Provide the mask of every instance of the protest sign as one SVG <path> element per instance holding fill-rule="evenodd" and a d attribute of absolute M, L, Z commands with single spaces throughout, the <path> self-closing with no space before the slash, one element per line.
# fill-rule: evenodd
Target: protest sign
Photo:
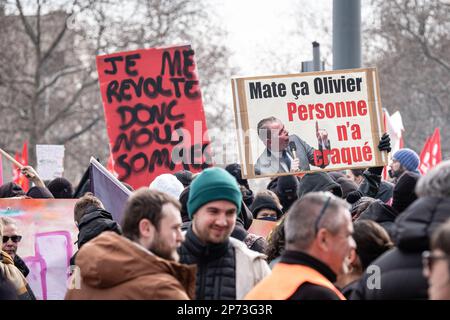
<path fill-rule="evenodd" d="M 37 299 L 59 300 L 64 298 L 67 288 L 67 282 L 70 269 L 70 259 L 76 249 L 74 243 L 77 238 L 77 232 L 73 218 L 76 199 L 0 199 L 0 217 L 10 217 L 16 221 L 19 233 L 22 237 L 17 253 L 24 261 L 30 270 L 27 280 Z"/>
<path fill-rule="evenodd" d="M 249 233 L 252 233 L 263 237 L 267 239 L 270 234 L 275 227 L 276 227 L 279 222 L 275 221 L 270 221 L 257 219 L 253 219 L 252 223 L 249 229 L 248 230 Z"/>
<path fill-rule="evenodd" d="M 209 142 L 206 132 L 206 126 L 198 78 L 195 70 L 194 51 L 188 46 L 183 46 L 140 50 L 97 56 L 97 67 L 110 144 L 115 164 L 114 169 L 119 175 L 119 180 L 127 183 L 136 188 L 148 185 L 158 175 L 185 169 L 196 173 L 212 164 L 209 152 Z"/>
<path fill-rule="evenodd" d="M 327 171 L 385 165 L 387 161 L 386 154 L 379 151 L 377 147 L 381 136 L 384 131 L 377 73 L 375 68 L 342 70 L 285 75 L 233 78 L 232 83 L 234 106 L 243 178 L 252 178 L 320 171 Z"/>
<path fill-rule="evenodd" d="M 64 169 L 64 145 L 36 145 L 37 171 L 42 180 L 52 180 L 58 177 L 62 177 Z"/>
<path fill-rule="evenodd" d="M 91 166 L 90 173 L 90 180 L 92 193 L 102 202 L 105 208 L 112 216 L 116 222 L 121 223 L 126 202 L 131 193 L 119 180 L 96 160 L 91 157 L 90 162 Z"/>

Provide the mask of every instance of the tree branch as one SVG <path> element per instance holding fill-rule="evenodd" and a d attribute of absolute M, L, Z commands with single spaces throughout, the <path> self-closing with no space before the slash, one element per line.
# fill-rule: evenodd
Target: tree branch
<path fill-rule="evenodd" d="M 84 68 L 71 66 L 73 67 L 67 67 L 55 74 L 53 78 L 46 84 L 42 86 L 38 90 L 37 95 L 39 95 L 47 89 L 53 85 L 62 77 L 79 72 L 84 70 Z"/>
<path fill-rule="evenodd" d="M 22 4 L 21 6 L 20 0 L 16 0 L 16 7 L 18 8 L 20 15 L 21 20 L 25 28 L 26 33 L 30 38 L 34 45 L 38 45 L 38 40 L 32 28 L 25 17 L 23 13 Z"/>
<path fill-rule="evenodd" d="M 64 144 L 74 139 L 88 131 L 101 120 L 101 117 L 97 117 L 94 119 L 87 125 L 83 128 L 78 131 L 67 137 L 61 138 L 58 140 L 58 144 Z"/>
<path fill-rule="evenodd" d="M 81 88 L 77 91 L 67 105 L 59 112 L 40 130 L 40 134 L 44 136 L 45 132 L 59 120 L 64 117 L 64 116 L 73 106 L 81 95 L 84 90 L 89 87 L 96 84 L 97 83 L 97 79 L 84 83 Z"/>

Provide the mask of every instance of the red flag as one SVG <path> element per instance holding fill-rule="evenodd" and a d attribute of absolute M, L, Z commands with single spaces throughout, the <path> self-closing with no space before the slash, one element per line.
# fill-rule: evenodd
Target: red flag
<path fill-rule="evenodd" d="M 27 178 L 23 175 L 22 175 L 20 170 L 17 166 L 13 165 L 13 182 L 14 182 L 21 186 L 24 191 L 28 191 L 29 187 L 29 182 Z M 27 166 L 28 164 L 28 152 L 27 141 L 25 141 L 23 145 L 22 152 L 21 154 L 17 152 L 16 151 L 15 157 L 16 161 L 20 162 L 22 165 Z"/>
<path fill-rule="evenodd" d="M 428 138 L 422 151 L 420 157 L 420 161 L 419 170 L 421 174 L 425 174 L 432 168 L 442 161 L 441 147 L 440 136 L 440 132 L 439 128 L 436 128 L 432 136 Z"/>

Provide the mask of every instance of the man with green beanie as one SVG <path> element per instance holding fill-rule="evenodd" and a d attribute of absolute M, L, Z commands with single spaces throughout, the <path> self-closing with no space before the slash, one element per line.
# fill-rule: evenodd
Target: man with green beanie
<path fill-rule="evenodd" d="M 257 252 L 248 249 L 244 243 L 236 239 L 230 237 L 236 222 L 237 215 L 241 208 L 242 195 L 234 177 L 221 168 L 211 168 L 205 170 L 191 182 L 187 206 L 189 216 L 192 220 L 192 224 L 187 231 L 185 240 L 179 250 L 181 264 L 197 264 L 196 299 L 205 300 L 213 299 L 228 300 L 242 299 L 257 283 L 271 272 L 265 260 L 265 256 Z"/>

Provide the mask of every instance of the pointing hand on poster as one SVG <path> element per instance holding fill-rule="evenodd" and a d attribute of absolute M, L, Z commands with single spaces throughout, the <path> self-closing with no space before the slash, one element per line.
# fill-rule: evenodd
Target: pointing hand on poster
<path fill-rule="evenodd" d="M 319 148 L 321 148 L 325 149 L 329 145 L 328 134 L 326 130 L 324 129 L 319 129 L 318 122 L 319 121 L 316 121 L 316 135 L 318 140 L 319 146 Z"/>

